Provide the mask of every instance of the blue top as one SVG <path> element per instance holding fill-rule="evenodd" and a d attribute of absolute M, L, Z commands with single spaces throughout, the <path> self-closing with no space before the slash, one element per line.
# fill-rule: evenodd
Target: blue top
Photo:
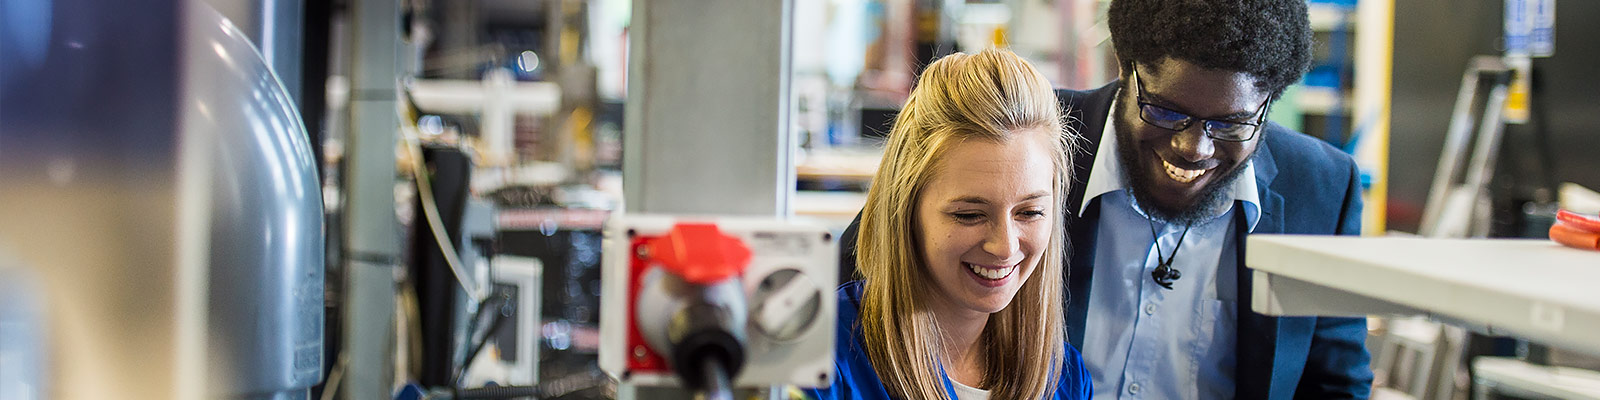
<path fill-rule="evenodd" d="M 863 342 L 858 323 L 861 295 L 864 285 L 859 280 L 844 283 L 837 291 L 839 298 L 838 308 L 839 316 L 836 327 L 835 360 L 835 380 L 830 388 L 807 389 L 810 395 L 818 399 L 886 399 L 890 398 L 872 366 Z M 1084 367 L 1081 355 L 1073 346 L 1064 343 L 1065 364 L 1055 393 L 1047 399 L 1064 400 L 1089 400 L 1092 394 L 1090 376 Z M 944 385 L 951 399 L 957 398 L 951 381 L 945 376 Z"/>

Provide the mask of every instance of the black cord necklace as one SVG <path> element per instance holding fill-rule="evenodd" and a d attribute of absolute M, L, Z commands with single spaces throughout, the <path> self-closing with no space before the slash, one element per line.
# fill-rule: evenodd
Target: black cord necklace
<path fill-rule="evenodd" d="M 1154 221 L 1149 221 L 1154 244 L 1157 250 L 1158 264 L 1157 268 L 1151 272 L 1151 276 L 1156 283 L 1166 289 L 1171 290 L 1174 282 L 1181 278 L 1181 271 L 1171 266 L 1182 244 L 1191 225 L 1186 224 L 1183 231 L 1178 240 L 1171 255 L 1163 259 L 1158 236 L 1155 228 Z"/>

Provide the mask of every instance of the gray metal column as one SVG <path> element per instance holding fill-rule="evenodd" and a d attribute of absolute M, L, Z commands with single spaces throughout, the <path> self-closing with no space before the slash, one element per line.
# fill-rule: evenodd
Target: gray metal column
<path fill-rule="evenodd" d="M 765 215 L 788 216 L 794 189 L 793 145 L 789 119 L 789 91 L 792 0 L 711 0 L 688 2 L 633 1 L 624 146 L 624 190 L 628 212 Z"/>
<path fill-rule="evenodd" d="M 393 384 L 393 315 L 400 241 L 393 194 L 396 178 L 394 150 L 397 140 L 396 92 L 401 44 L 400 0 L 354 0 L 351 5 L 352 57 L 350 103 L 350 125 L 346 142 L 345 212 L 346 276 L 342 353 L 344 361 L 340 395 L 350 399 L 377 399 L 390 398 Z"/>

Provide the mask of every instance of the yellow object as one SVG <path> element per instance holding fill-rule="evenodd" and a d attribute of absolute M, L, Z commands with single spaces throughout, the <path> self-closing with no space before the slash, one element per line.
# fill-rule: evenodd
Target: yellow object
<path fill-rule="evenodd" d="M 1394 0 L 1366 0 L 1358 3 L 1357 11 L 1360 28 L 1357 32 L 1356 103 L 1355 113 L 1357 129 L 1365 129 L 1355 155 L 1358 166 L 1371 177 L 1370 186 L 1363 195 L 1362 235 L 1383 235 L 1386 230 L 1388 187 L 1388 164 L 1390 153 L 1391 92 L 1392 88 Z"/>
<path fill-rule="evenodd" d="M 1503 114 L 1505 122 L 1511 124 L 1523 124 L 1528 122 L 1530 113 L 1531 71 L 1531 60 L 1526 57 L 1507 57 L 1506 62 L 1513 71 L 1513 76 Z"/>

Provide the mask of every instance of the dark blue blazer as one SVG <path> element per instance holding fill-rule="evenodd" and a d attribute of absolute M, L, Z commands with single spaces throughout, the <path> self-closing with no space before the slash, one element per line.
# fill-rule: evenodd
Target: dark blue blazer
<path fill-rule="evenodd" d="M 1365 318 L 1313 317 L 1272 317 L 1255 313 L 1251 308 L 1252 275 L 1244 265 L 1245 234 L 1238 234 L 1235 274 L 1237 278 L 1237 344 L 1236 397 L 1242 399 L 1364 399 L 1369 396 L 1372 377 L 1369 355 L 1365 347 L 1366 327 Z M 1262 213 L 1253 233 L 1352 235 L 1360 233 L 1361 196 L 1358 170 L 1350 156 L 1321 141 L 1275 124 L 1268 124 L 1253 161 Z M 1084 139 L 1073 159 L 1074 177 L 1067 200 L 1068 210 L 1078 210 L 1085 198 L 1085 188 L 1119 81 L 1091 91 L 1056 91 L 1070 117 L 1068 125 Z M 1066 223 L 1069 237 L 1067 329 L 1072 346 L 1081 348 L 1094 265 L 1095 237 L 1099 214 L 1098 200 L 1093 200 L 1080 216 L 1069 213 Z M 848 280 L 854 273 L 854 251 L 859 217 L 841 237 L 841 277 Z M 1246 224 L 1234 224 L 1242 232 Z"/>

